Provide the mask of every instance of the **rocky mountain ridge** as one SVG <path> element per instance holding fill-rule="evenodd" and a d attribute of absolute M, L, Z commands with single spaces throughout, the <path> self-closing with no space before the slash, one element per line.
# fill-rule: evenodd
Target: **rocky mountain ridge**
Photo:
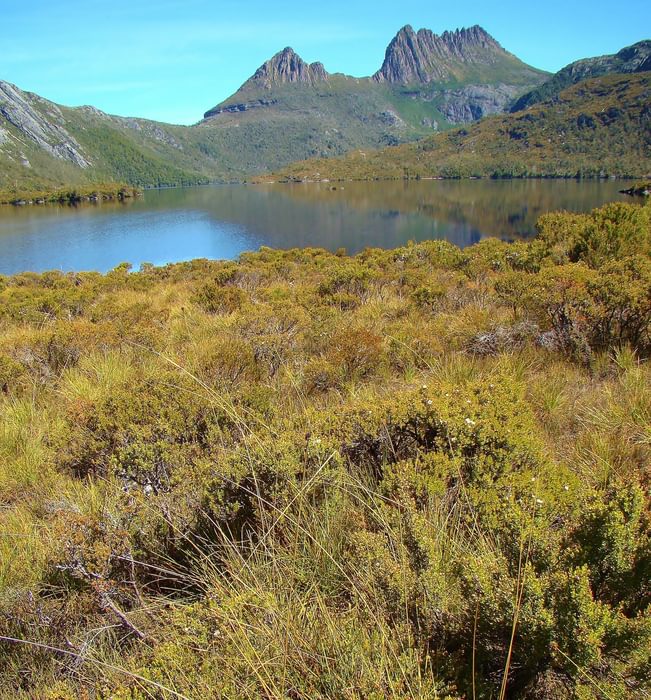
<path fill-rule="evenodd" d="M 417 32 L 409 25 L 405 25 L 388 46 L 382 67 L 372 76 L 378 82 L 403 84 L 441 82 L 456 78 L 453 63 L 467 64 L 476 63 L 487 65 L 494 62 L 503 54 L 507 54 L 497 41 L 479 25 L 450 32 L 446 31 L 440 36 L 427 29 L 421 29 Z"/>
<path fill-rule="evenodd" d="M 321 63 L 308 64 L 289 46 L 264 63 L 241 87 L 235 94 L 206 112 L 203 118 L 223 127 L 259 122 L 267 118 L 296 119 L 298 114 L 312 112 L 315 125 L 322 124 L 322 133 L 336 133 L 344 125 L 359 122 L 360 135 L 353 138 L 365 147 L 395 144 L 505 110 L 519 95 L 544 81 L 548 74 L 530 67 L 508 52 L 480 25 L 444 32 L 440 36 L 427 29 L 416 31 L 406 24 L 389 43 L 381 68 L 371 77 L 356 78 L 342 74 L 329 74 Z M 325 139 L 324 156 L 348 147 L 335 139 Z M 324 118 L 331 111 L 333 119 Z"/>
<path fill-rule="evenodd" d="M 88 168 L 92 163 L 83 153 L 82 147 L 64 127 L 64 118 L 59 106 L 32 93 L 24 92 L 14 85 L 5 81 L 0 81 L 0 115 L 23 136 L 37 144 L 39 148 L 54 158 L 66 160 L 83 169 Z M 14 139 L 20 148 L 20 139 L 9 130 L 0 128 L 0 144 Z M 32 166 L 23 152 L 21 159 L 26 168 Z M 37 109 L 35 102 L 46 109 L 45 115 Z"/>
<path fill-rule="evenodd" d="M 286 47 L 261 66 L 250 80 L 266 87 L 278 83 L 303 83 L 312 84 L 327 80 L 329 76 L 322 63 L 318 62 L 308 64 L 290 47 Z"/>
<path fill-rule="evenodd" d="M 651 40 L 644 40 L 623 49 L 616 54 L 584 59 L 574 62 L 563 68 L 538 88 L 521 96 L 512 106 L 510 112 L 516 112 L 521 111 L 535 104 L 551 98 L 565 88 L 586 79 L 616 73 L 628 74 L 642 72 L 651 71 Z"/>

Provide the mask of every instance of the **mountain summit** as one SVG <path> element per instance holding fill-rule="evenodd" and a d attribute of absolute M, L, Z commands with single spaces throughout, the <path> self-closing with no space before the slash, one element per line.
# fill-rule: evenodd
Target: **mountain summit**
<path fill-rule="evenodd" d="M 516 67 L 520 68 L 528 68 L 514 56 L 506 51 L 502 47 L 491 35 L 478 25 L 453 31 L 445 31 L 442 35 L 438 35 L 427 29 L 421 29 L 417 32 L 409 25 L 405 25 L 398 33 L 388 46 L 382 67 L 372 78 L 378 82 L 404 85 L 417 83 L 424 84 L 464 80 L 474 74 L 502 68 L 510 72 Z"/>
<path fill-rule="evenodd" d="M 480 25 L 451 32 L 446 31 L 440 36 L 427 29 L 421 29 L 417 32 L 409 25 L 405 25 L 397 34 L 388 46 L 382 67 L 373 77 L 380 82 L 407 84 L 416 82 L 423 83 L 448 79 L 450 75 L 449 65 L 450 61 L 465 63 L 478 61 L 486 63 L 491 55 L 504 50 Z"/>
<path fill-rule="evenodd" d="M 286 47 L 260 66 L 256 71 L 240 88 L 237 93 L 228 100 L 207 111 L 204 115 L 206 119 L 225 114 L 238 114 L 254 109 L 269 107 L 276 104 L 277 100 L 268 94 L 274 90 L 289 84 L 297 86 L 311 87 L 329 80 L 329 75 L 321 62 L 309 64 L 302 59 L 291 47 Z"/>
<path fill-rule="evenodd" d="M 268 88 L 278 84 L 291 83 L 304 83 L 312 85 L 318 82 L 326 81 L 329 76 L 322 63 L 307 64 L 291 47 L 286 47 L 263 64 L 255 73 L 249 81 Z"/>

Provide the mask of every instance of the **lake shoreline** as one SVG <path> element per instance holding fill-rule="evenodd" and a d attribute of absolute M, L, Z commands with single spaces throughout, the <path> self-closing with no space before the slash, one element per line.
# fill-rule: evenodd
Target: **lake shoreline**
<path fill-rule="evenodd" d="M 143 196 L 121 201 L 52 206 L 8 206 L 0 209 L 0 274 L 9 274 L 25 270 L 68 269 L 106 271 L 123 262 L 162 264 L 198 258 L 235 259 L 241 254 L 265 246 L 273 248 L 320 248 L 358 252 L 368 247 L 395 248 L 413 241 L 445 239 L 463 248 L 482 239 L 522 240 L 534 235 L 536 218 L 546 212 L 564 210 L 581 213 L 626 196 L 618 193 L 622 185 L 613 181 L 526 180 L 456 180 L 436 181 L 401 181 L 334 183 L 305 183 L 294 186 L 266 185 L 256 187 L 219 185 L 145 190 Z"/>
<path fill-rule="evenodd" d="M 99 203 L 107 201 L 122 201 L 143 195 L 143 189 L 123 183 L 108 183 L 82 187 L 67 187 L 48 190 L 25 190 L 13 192 L 0 192 L 0 205 L 21 207 L 26 206 L 42 206 L 50 204 L 68 204 L 73 205 L 81 203 Z"/>
<path fill-rule="evenodd" d="M 250 180 L 245 180 L 242 184 L 258 185 L 263 184 L 276 184 L 280 185 L 291 184 L 321 184 L 347 182 L 400 182 L 441 181 L 472 181 L 476 180 L 487 181 L 526 181 L 530 180 L 537 181 L 541 180 L 574 181 L 579 182 L 588 181 L 592 182 L 599 181 L 614 181 L 629 182 L 641 179 L 635 176 L 615 176 L 599 177 L 563 175 L 546 175 L 506 176 L 459 176 L 431 176 L 383 177 L 377 176 L 373 177 L 329 178 L 318 179 L 304 178 L 291 178 L 272 180 L 264 180 L 257 178 Z"/>

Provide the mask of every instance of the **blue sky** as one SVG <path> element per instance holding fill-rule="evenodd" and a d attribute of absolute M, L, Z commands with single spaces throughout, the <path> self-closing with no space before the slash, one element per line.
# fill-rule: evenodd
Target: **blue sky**
<path fill-rule="evenodd" d="M 0 0 L 3 36 L 0 52 L 0 78 L 65 105 L 91 104 L 110 113 L 188 124 L 198 121 L 206 110 L 230 95 L 270 56 L 289 44 L 307 61 L 322 61 L 328 71 L 360 76 L 371 74 L 380 67 L 387 44 L 403 24 L 438 32 L 479 23 L 508 50 L 536 67 L 554 71 L 576 59 L 608 53 L 651 36 L 651 17 L 647 0 L 629 0 L 619 9 L 611 1 L 554 0 L 527 2 L 523 0 L 440 2 L 433 0 L 331 0 L 327 2 L 250 0 L 241 3 L 235 0 L 124 0 L 75 2 L 71 0 L 19 2 Z"/>

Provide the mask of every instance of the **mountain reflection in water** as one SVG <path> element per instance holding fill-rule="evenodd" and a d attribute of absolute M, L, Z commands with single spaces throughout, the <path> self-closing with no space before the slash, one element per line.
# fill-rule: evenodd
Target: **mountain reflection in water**
<path fill-rule="evenodd" d="M 394 248 L 411 240 L 446 239 L 463 248 L 491 235 L 507 240 L 535 236 L 535 224 L 540 214 L 555 210 L 588 211 L 609 201 L 626 199 L 618 193 L 622 182 L 610 181 L 514 180 L 508 181 L 462 180 L 458 181 L 403 181 L 277 185 L 231 185 L 147 191 L 144 197 L 126 204 L 104 204 L 96 206 L 0 208 L 0 273 L 11 274 L 26 270 L 41 271 L 48 269 L 107 271 L 125 260 L 137 267 L 143 262 L 161 264 L 201 257 L 232 259 L 244 251 L 266 246 L 278 248 L 305 247 L 344 248 L 351 254 L 368 247 Z"/>

